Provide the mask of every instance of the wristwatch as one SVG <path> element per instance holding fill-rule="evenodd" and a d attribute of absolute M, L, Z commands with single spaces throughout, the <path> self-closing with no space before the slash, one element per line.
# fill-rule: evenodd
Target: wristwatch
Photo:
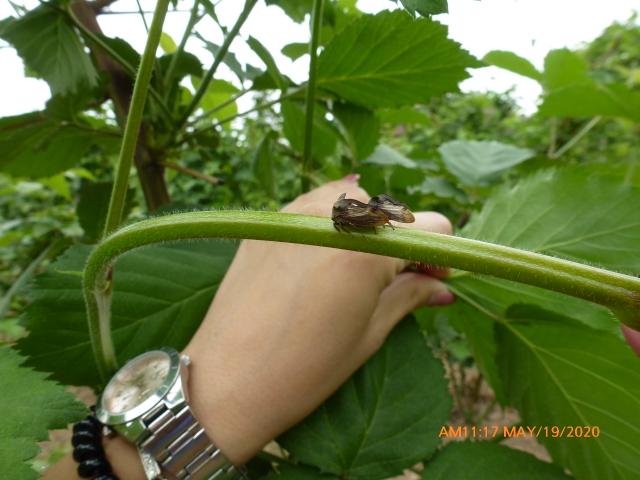
<path fill-rule="evenodd" d="M 99 400 L 96 409 L 96 416 L 100 422 L 110 427 L 134 443 L 138 448 L 147 479 L 186 480 L 226 480 L 246 479 L 243 469 L 233 466 L 213 443 L 191 412 L 187 388 L 190 359 L 171 348 L 163 348 L 141 354 L 124 365 L 109 382 Z"/>

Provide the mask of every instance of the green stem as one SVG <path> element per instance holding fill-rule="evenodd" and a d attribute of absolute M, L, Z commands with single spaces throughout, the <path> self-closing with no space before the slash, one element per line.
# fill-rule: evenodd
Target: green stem
<path fill-rule="evenodd" d="M 253 90 L 252 88 L 248 88 L 240 91 L 225 101 L 217 105 L 204 113 L 189 123 L 195 124 L 205 119 L 215 113 L 223 109 L 229 105 L 235 103 L 237 100 Z"/>
<path fill-rule="evenodd" d="M 143 10 L 139 0 L 136 0 L 136 2 L 139 14 L 142 20 L 145 30 L 145 31 L 148 35 L 149 29 L 144 12 Z"/>
<path fill-rule="evenodd" d="M 169 86 L 173 77 L 178 60 L 184 51 L 188 39 L 193 29 L 200 19 L 198 15 L 199 0 L 195 0 L 193 5 L 187 25 L 180 42 L 172 58 L 166 73 L 165 80 L 165 87 Z"/>
<path fill-rule="evenodd" d="M 233 41 L 256 4 L 258 0 L 246 0 L 243 10 L 232 28 L 227 35 L 224 41 L 216 55 L 213 63 L 203 78 L 201 83 L 192 100 L 186 109 L 178 125 L 179 128 L 187 122 L 188 118 L 196 109 L 201 99 L 206 92 L 218 67 L 222 62 Z"/>
<path fill-rule="evenodd" d="M 156 53 L 162 31 L 162 26 L 171 0 L 158 0 L 156 10 L 154 14 L 146 44 L 141 60 L 139 70 L 135 81 L 133 93 L 123 137 L 119 158 L 117 163 L 114 183 L 108 210 L 104 233 L 105 236 L 119 226 L 122 219 L 128 186 L 129 176 L 134 157 L 142 120 L 143 113 Z"/>
<path fill-rule="evenodd" d="M 9 309 L 14 296 L 29 282 L 38 268 L 49 255 L 56 243 L 52 243 L 45 247 L 39 255 L 24 269 L 6 292 L 0 299 L 0 319 L 4 318 L 5 314 Z"/>
<path fill-rule="evenodd" d="M 622 321 L 633 328 L 640 329 L 640 279 L 578 263 L 499 245 L 458 237 L 409 229 L 382 230 L 375 234 L 347 234 L 337 232 L 328 218 L 273 212 L 231 211 L 214 211 L 174 214 L 145 220 L 123 228 L 112 234 L 93 250 L 87 261 L 83 282 L 90 332 L 99 369 L 104 378 L 117 367 L 110 331 L 109 315 L 111 268 L 117 257 L 132 249 L 149 244 L 185 239 L 220 238 L 241 238 L 323 246 L 365 252 L 436 265 L 447 266 L 516 281 L 552 290 L 601 304 L 613 310 Z"/>
<path fill-rule="evenodd" d="M 551 155 L 548 156 L 551 158 L 556 159 L 560 157 L 579 142 L 602 118 L 601 116 L 594 117 L 588 122 L 570 139 L 560 148 Z"/>
<path fill-rule="evenodd" d="M 67 8 L 65 11 L 74 25 L 84 34 L 87 39 L 101 49 L 121 66 L 129 75 L 134 76 L 136 72 L 135 68 L 115 50 L 110 47 L 108 43 L 104 42 L 100 37 L 84 26 L 74 13 L 72 8 Z M 159 93 L 151 86 L 149 88 L 149 94 L 154 100 L 166 119 L 171 119 L 171 114 L 168 109 Z"/>
<path fill-rule="evenodd" d="M 308 191 L 310 186 L 310 178 L 309 171 L 311 167 L 312 159 L 313 127 L 317 73 L 317 53 L 319 42 L 321 27 L 323 4 L 323 0 L 314 0 L 310 21 L 311 25 L 311 38 L 309 48 L 310 62 L 305 104 L 305 128 L 302 167 L 302 191 Z"/>
<path fill-rule="evenodd" d="M 202 128 L 196 129 L 185 134 L 182 139 L 181 143 L 185 142 L 201 133 L 220 126 L 237 118 L 242 117 L 254 112 L 266 109 L 298 94 L 301 90 L 295 89 L 289 93 L 282 95 L 276 99 L 263 104 L 258 105 L 250 109 L 233 115 L 222 119 L 217 122 Z"/>

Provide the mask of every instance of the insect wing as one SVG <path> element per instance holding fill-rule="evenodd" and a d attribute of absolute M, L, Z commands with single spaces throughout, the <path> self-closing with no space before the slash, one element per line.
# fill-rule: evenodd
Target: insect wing
<path fill-rule="evenodd" d="M 354 199 L 346 199 L 343 193 L 333 205 L 332 219 L 336 224 L 343 225 L 347 225 L 359 227 L 366 227 L 384 225 L 387 221 L 387 216 L 381 211 L 369 205 Z"/>
<path fill-rule="evenodd" d="M 384 194 L 372 197 L 369 202 L 369 205 L 384 212 L 389 219 L 404 223 L 412 223 L 415 221 L 415 217 L 405 204 L 394 199 L 388 195 Z"/>

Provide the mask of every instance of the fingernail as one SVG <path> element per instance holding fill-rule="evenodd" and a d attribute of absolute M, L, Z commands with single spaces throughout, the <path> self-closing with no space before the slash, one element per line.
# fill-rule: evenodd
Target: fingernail
<path fill-rule="evenodd" d="M 343 180 L 352 183 L 357 183 L 359 180 L 361 175 L 353 173 L 355 174 L 351 174 L 344 177 Z"/>
<path fill-rule="evenodd" d="M 454 294 L 448 291 L 440 291 L 433 293 L 428 302 L 428 306 L 444 306 L 449 305 L 455 301 L 455 297 Z"/>

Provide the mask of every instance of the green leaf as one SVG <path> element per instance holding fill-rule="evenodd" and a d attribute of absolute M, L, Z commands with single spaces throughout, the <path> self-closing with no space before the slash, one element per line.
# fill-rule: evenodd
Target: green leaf
<path fill-rule="evenodd" d="M 563 315 L 572 317 L 593 328 L 619 334 L 619 323 L 607 308 L 576 298 L 536 287 L 488 276 L 472 276 L 467 273 L 456 273 L 448 282 L 452 289 L 459 295 L 464 295 L 465 300 L 470 302 L 480 311 L 486 313 L 494 319 L 503 316 L 511 304 L 520 303 L 536 304 L 544 306 L 548 310 Z"/>
<path fill-rule="evenodd" d="M 383 109 L 376 112 L 381 122 L 394 125 L 399 124 L 405 124 L 428 125 L 430 122 L 427 115 L 413 107 L 399 107 L 401 108 L 389 109 Z"/>
<path fill-rule="evenodd" d="M 414 169 L 418 168 L 417 163 L 386 144 L 379 144 L 374 151 L 363 163 L 387 167 L 394 167 L 398 166 L 410 169 Z"/>
<path fill-rule="evenodd" d="M 512 52 L 508 51 L 493 50 L 487 53 L 483 59 L 483 62 L 512 72 L 532 79 L 542 83 L 543 79 L 542 73 L 538 71 L 530 61 Z"/>
<path fill-rule="evenodd" d="M 236 248 L 235 243 L 216 241 L 197 241 L 159 245 L 137 249 L 123 256 L 117 263 L 115 269 L 112 314 L 112 328 L 117 356 L 121 362 L 147 350 L 163 346 L 170 346 L 181 350 L 190 339 L 202 320 L 231 260 Z M 95 385 L 98 380 L 88 334 L 85 307 L 81 289 L 81 274 L 90 246 L 78 245 L 69 250 L 36 279 L 30 294 L 31 301 L 23 317 L 30 334 L 19 343 L 20 350 L 30 355 L 28 363 L 39 370 L 53 372 L 55 378 L 64 383 L 78 385 Z"/>
<path fill-rule="evenodd" d="M 351 102 L 370 108 L 409 105 L 427 101 L 431 97 L 447 92 L 458 91 L 458 83 L 468 77 L 466 68 L 481 66 L 479 62 L 455 42 L 447 38 L 447 28 L 439 23 L 425 18 L 414 20 L 407 13 L 396 11 L 363 16 L 349 24 L 331 40 L 318 59 L 318 87 L 331 92 Z"/>
<path fill-rule="evenodd" d="M 542 171 L 521 181 L 515 187 L 503 186 L 486 202 L 481 212 L 474 216 L 463 232 L 464 236 L 578 261 L 591 263 L 607 268 L 633 274 L 640 274 L 640 224 L 638 220 L 637 207 L 640 203 L 640 189 L 623 185 L 618 178 L 606 176 L 598 176 L 595 169 L 581 168 Z"/>
<path fill-rule="evenodd" d="M 299 152 L 303 152 L 304 138 L 305 113 L 303 107 L 300 103 L 292 101 L 285 101 L 281 103 L 283 119 L 283 125 L 284 135 L 290 143 L 293 149 Z M 312 150 L 313 156 L 319 159 L 329 156 L 335 152 L 337 144 L 338 136 L 332 126 L 324 117 L 326 111 L 320 105 L 316 105 L 314 112 L 314 129 Z"/>
<path fill-rule="evenodd" d="M 228 101 L 239 92 L 239 89 L 229 82 L 224 80 L 213 79 L 210 84 L 199 105 L 205 112 L 213 109 Z M 222 108 L 211 114 L 210 118 L 221 120 L 226 119 L 237 114 L 238 110 L 237 103 L 234 101 Z M 193 86 L 197 89 L 200 84 L 200 79 L 191 76 Z M 230 125 L 226 124 L 227 128 Z"/>
<path fill-rule="evenodd" d="M 539 111 L 542 115 L 553 116 L 581 118 L 597 116 L 621 117 L 630 119 L 636 122 L 640 122 L 640 93 L 632 90 L 624 84 L 588 84 L 586 85 L 572 85 L 555 90 L 546 95 Z"/>
<path fill-rule="evenodd" d="M 378 119 L 372 111 L 352 104 L 340 103 L 335 103 L 332 112 L 335 116 L 343 128 L 345 140 L 351 152 L 352 160 L 359 161 L 365 159 L 372 153 L 378 143 L 380 126 Z"/>
<path fill-rule="evenodd" d="M 224 57 L 223 62 L 238 78 L 242 82 L 245 80 L 246 76 L 245 72 L 241 63 L 237 59 L 234 53 L 227 51 Z M 207 49 L 213 53 L 214 57 L 217 56 L 219 51 L 221 47 L 218 45 L 206 39 L 197 32 L 195 32 L 196 37 L 202 41 L 206 45 Z"/>
<path fill-rule="evenodd" d="M 294 61 L 303 56 L 309 52 L 309 44 L 302 42 L 294 42 L 286 45 L 281 49 L 281 53 L 289 58 Z"/>
<path fill-rule="evenodd" d="M 78 202 L 76 209 L 76 213 L 80 224 L 88 240 L 97 240 L 101 237 L 103 230 L 113 186 L 113 182 L 83 182 L 80 188 Z M 130 188 L 128 191 L 123 215 L 125 219 L 133 206 L 134 190 Z"/>
<path fill-rule="evenodd" d="M 498 326 L 498 359 L 507 392 L 519 411 L 524 425 L 555 426 L 591 426 L 600 428 L 600 434 L 591 438 L 568 438 L 566 430 L 561 439 L 540 435 L 539 439 L 547 448 L 555 462 L 570 469 L 578 480 L 632 480 L 640 477 L 640 448 L 637 441 L 640 436 L 640 360 L 624 341 L 613 335 L 591 329 L 570 319 L 564 318 L 536 307 L 519 306 L 508 311 L 512 320 Z"/>
<path fill-rule="evenodd" d="M 33 178 L 49 177 L 77 165 L 92 146 L 97 145 L 108 151 L 117 151 L 119 138 L 116 134 L 112 135 L 96 130 L 80 121 L 76 124 L 48 118 L 43 112 L 34 112 L 0 119 L 0 170 L 16 176 L 23 176 Z"/>
<path fill-rule="evenodd" d="M 580 55 L 568 49 L 551 50 L 545 58 L 544 80 L 543 82 L 545 89 L 552 90 L 568 86 L 573 84 L 588 83 L 593 83 L 588 76 L 588 65 L 585 59 Z"/>
<path fill-rule="evenodd" d="M 454 185 L 446 178 L 438 176 L 431 176 L 425 178 L 421 184 L 411 186 L 407 188 L 407 193 L 412 194 L 432 195 L 441 199 L 453 200 L 459 203 L 466 203 L 468 200 L 467 196 L 463 190 L 461 190 Z"/>
<path fill-rule="evenodd" d="M 291 19 L 298 23 L 300 23 L 304 21 L 306 14 L 310 12 L 312 8 L 313 0 L 266 0 L 266 5 L 276 5 L 282 9 Z"/>
<path fill-rule="evenodd" d="M 98 75 L 89 56 L 70 22 L 65 14 L 48 5 L 43 4 L 17 19 L 13 18 L 8 18 L 0 22 L 0 37 L 13 45 L 27 66 L 47 81 L 53 94 L 75 93 L 81 90 L 98 86 Z"/>
<path fill-rule="evenodd" d="M 260 58 L 267 68 L 267 72 L 271 77 L 276 85 L 281 89 L 285 89 L 287 85 L 287 81 L 280 72 L 274 59 L 266 47 L 254 37 L 250 36 L 247 43 L 256 54 Z"/>
<path fill-rule="evenodd" d="M 447 0 L 400 0 L 402 4 L 408 12 L 414 15 L 416 12 L 424 16 L 436 15 L 437 14 L 448 13 L 448 4 Z"/>
<path fill-rule="evenodd" d="M 175 42 L 171 36 L 165 32 L 162 32 L 160 39 L 159 44 L 161 48 L 165 54 L 172 54 L 177 50 L 177 46 Z"/>
<path fill-rule="evenodd" d="M 361 369 L 315 412 L 280 438 L 279 442 L 301 462 L 319 467 L 324 472 L 335 474 L 341 478 L 375 480 L 401 474 L 404 468 L 408 468 L 431 454 L 439 444 L 438 431 L 447 421 L 452 403 L 441 363 L 433 357 L 413 320 L 406 320 L 396 327 L 383 346 Z"/>
<path fill-rule="evenodd" d="M 86 408 L 61 386 L 47 379 L 47 375 L 22 366 L 25 360 L 9 347 L 0 347 L 0 378 L 2 378 L 2 395 L 0 395 L 0 411 L 5 413 L 3 420 L 0 424 L 0 463 L 3 477 L 12 480 L 31 480 L 39 477 L 27 462 L 35 456 L 40 450 L 37 442 L 48 440 L 48 430 L 64 428 L 70 423 L 81 419 L 86 413 Z"/>
<path fill-rule="evenodd" d="M 272 198 L 276 197 L 275 188 L 275 179 L 273 161 L 275 153 L 274 148 L 278 138 L 277 133 L 271 130 L 267 133 L 258 146 L 254 155 L 253 162 L 253 171 L 256 179 L 260 184 L 266 193 Z"/>
<path fill-rule="evenodd" d="M 446 168 L 466 186 L 486 186 L 499 180 L 504 172 L 530 158 L 536 153 L 531 150 L 519 148 L 493 141 L 474 141 L 454 140 L 440 146 L 439 150 Z"/>
<path fill-rule="evenodd" d="M 176 62 L 175 69 L 173 73 L 174 78 L 173 81 L 177 83 L 184 77 L 189 75 L 198 77 L 202 76 L 203 72 L 202 64 L 196 56 L 190 53 L 182 51 Z M 157 60 L 161 71 L 165 72 L 168 71 L 169 66 L 175 54 L 175 53 L 164 55 Z"/>
<path fill-rule="evenodd" d="M 567 480 L 571 479 L 558 466 L 544 462 L 527 453 L 490 442 L 451 442 L 442 450 L 428 464 L 422 475 L 422 480 L 512 480 L 517 479 L 536 480 Z"/>
<path fill-rule="evenodd" d="M 109 50 L 109 55 L 119 59 L 119 63 L 123 62 L 135 72 L 139 66 L 141 55 L 125 40 L 118 37 L 110 37 L 100 34 L 96 34 Z M 129 76 L 133 78 L 133 74 Z"/>
<path fill-rule="evenodd" d="M 597 175 L 598 170 L 583 168 L 567 170 L 547 170 L 522 180 L 514 187 L 505 186 L 496 190 L 492 196 L 461 232 L 462 236 L 597 264 L 609 268 L 635 273 L 640 272 L 640 255 L 636 246 L 640 237 L 640 227 L 632 206 L 640 203 L 640 189 L 622 186 L 618 177 Z M 450 308 L 445 312 L 451 324 L 466 334 L 477 360 L 499 398 L 503 398 L 500 379 L 495 373 L 491 351 L 495 349 L 490 319 L 497 320 L 503 317 L 510 306 L 517 303 L 537 304 L 558 314 L 569 316 L 593 328 L 619 335 L 618 322 L 605 308 L 585 301 L 539 288 L 495 278 L 456 272 L 448 281 L 450 287 L 462 301 L 472 306 L 477 314 Z"/>
<path fill-rule="evenodd" d="M 340 480 L 336 476 L 328 474 L 324 474 L 315 468 L 303 465 L 297 465 L 285 462 L 278 464 L 277 472 L 260 478 L 266 480 L 276 479 L 279 480 L 298 480 L 302 479 L 309 480 Z"/>

